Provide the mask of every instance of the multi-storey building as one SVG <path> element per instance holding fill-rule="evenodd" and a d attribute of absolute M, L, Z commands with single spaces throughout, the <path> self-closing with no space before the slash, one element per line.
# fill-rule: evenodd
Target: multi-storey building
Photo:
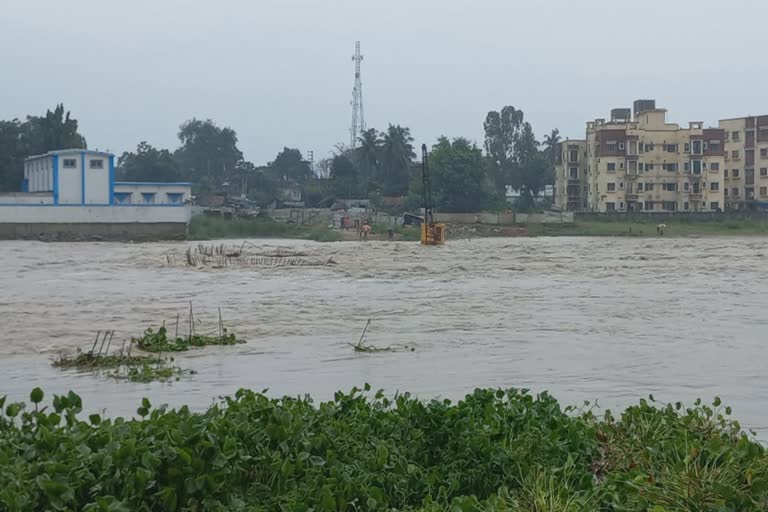
<path fill-rule="evenodd" d="M 586 138 L 586 211 L 604 212 L 615 211 L 667 212 L 684 211 L 720 211 L 724 207 L 723 178 L 725 151 L 724 129 L 716 128 L 704 128 L 702 122 L 691 122 L 686 129 L 666 121 L 666 109 L 657 109 L 653 100 L 637 100 L 632 110 L 624 108 L 611 110 L 611 120 L 599 119 L 587 123 Z M 569 203 L 566 187 L 565 202 L 561 194 L 558 205 L 566 209 Z M 558 190 L 567 185 L 561 171 L 558 176 Z"/>
<path fill-rule="evenodd" d="M 585 140 L 567 140 L 557 144 L 555 148 L 555 176 L 556 180 L 555 197 L 555 203 L 568 211 L 580 211 L 587 208 L 587 149 Z"/>
<path fill-rule="evenodd" d="M 727 209 L 743 209 L 751 202 L 755 201 L 768 202 L 768 116 L 758 116 L 721 120 L 719 124 L 725 133 L 725 151 L 724 189 L 725 201 Z"/>

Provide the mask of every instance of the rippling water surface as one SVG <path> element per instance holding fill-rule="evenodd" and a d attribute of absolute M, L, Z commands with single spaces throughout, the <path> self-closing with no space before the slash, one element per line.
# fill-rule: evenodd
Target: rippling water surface
<path fill-rule="evenodd" d="M 424 397 L 459 398 L 477 386 L 513 386 L 550 391 L 565 404 L 597 399 L 604 406 L 623 407 L 650 393 L 669 401 L 720 396 L 735 408 L 735 415 L 764 436 L 768 431 L 768 395 L 765 391 L 768 312 L 768 240 L 747 238 L 659 239 L 520 238 L 455 241 L 441 248 L 425 248 L 413 243 L 318 243 L 294 241 L 253 241 L 263 247 L 292 247 L 338 263 L 328 267 L 199 270 L 166 265 L 166 254 L 182 254 L 189 244 L 145 244 L 0 242 L 0 393 L 22 400 L 35 385 L 51 393 L 76 389 L 90 409 L 131 415 L 143 395 L 175 406 L 186 403 L 200 409 L 243 386 L 277 394 L 310 394 L 322 399 L 365 382 L 391 391 L 408 390 Z M 243 346 L 198 350 L 180 356 L 181 365 L 200 372 L 173 384 L 133 384 L 50 368 L 50 361 L 60 351 L 90 346 L 97 330 L 115 329 L 120 339 L 139 334 L 145 326 L 175 323 L 178 312 L 184 318 L 190 300 L 201 323 L 215 327 L 220 306 L 227 326 L 250 341 Z M 373 319 L 367 338 L 372 345 L 414 344 L 418 350 L 407 353 L 355 354 L 351 348 L 369 317 Z"/>

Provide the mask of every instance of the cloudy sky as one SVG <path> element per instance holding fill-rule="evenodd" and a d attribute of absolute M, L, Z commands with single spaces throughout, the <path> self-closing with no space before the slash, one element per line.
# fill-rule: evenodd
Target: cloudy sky
<path fill-rule="evenodd" d="M 673 122 L 703 121 L 714 125 L 719 118 L 768 113 L 766 56 L 768 3 L 763 0 L 648 0 L 638 3 L 609 0 L 473 0 L 219 0 L 133 0 L 120 2 L 100 0 L 3 0 L 0 15 L 0 119 L 19 118 L 63 102 L 79 120 L 90 147 L 121 152 L 144 140 L 156 146 L 176 148 L 178 124 L 191 117 L 208 118 L 237 130 L 244 156 L 258 164 L 271 160 L 284 145 L 314 151 L 317 159 L 328 154 L 335 144 L 349 140 L 354 40 L 362 42 L 364 98 L 368 127 L 384 128 L 388 122 L 409 126 L 418 143 L 432 143 L 440 135 L 468 137 L 482 144 L 482 125 L 486 112 L 509 104 L 523 110 L 539 137 L 557 126 L 566 137 L 580 138 L 587 120 L 607 116 L 611 107 L 628 106 L 639 97 L 656 98 Z"/>

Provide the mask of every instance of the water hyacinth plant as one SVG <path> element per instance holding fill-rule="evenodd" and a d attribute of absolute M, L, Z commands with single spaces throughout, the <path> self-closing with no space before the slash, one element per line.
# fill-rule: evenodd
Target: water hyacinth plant
<path fill-rule="evenodd" d="M 446 400 L 421 401 L 406 393 L 391 397 L 366 387 L 335 395 L 332 401 L 316 404 L 309 398 L 271 398 L 245 389 L 198 414 L 185 407 L 176 410 L 154 409 L 146 398 L 137 411 L 137 419 L 81 418 L 82 404 L 76 393 L 53 397 L 52 405 L 45 407 L 43 392 L 36 388 L 29 397 L 33 407 L 0 401 L 0 510 L 54 510 L 127 511 L 144 510 L 269 511 L 273 510 L 322 511 L 400 510 L 445 511 L 764 511 L 768 505 L 768 460 L 765 449 L 728 418 L 730 411 L 718 403 L 689 407 L 644 401 L 617 416 L 607 413 L 599 417 L 591 410 L 564 409 L 547 393 L 534 396 L 524 391 L 479 389 L 455 404 Z"/>

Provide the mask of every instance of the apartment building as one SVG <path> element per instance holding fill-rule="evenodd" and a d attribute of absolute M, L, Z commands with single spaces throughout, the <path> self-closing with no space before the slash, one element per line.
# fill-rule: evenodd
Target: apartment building
<path fill-rule="evenodd" d="M 725 131 L 725 147 L 724 192 L 726 208 L 730 210 L 736 210 L 743 209 L 753 202 L 768 202 L 768 115 L 753 117 L 753 116 L 721 120 L 718 126 Z"/>
<path fill-rule="evenodd" d="M 701 122 L 690 122 L 686 128 L 666 121 L 667 110 L 656 108 L 655 100 L 637 100 L 632 107 L 612 109 L 610 120 L 597 119 L 586 124 L 586 195 L 582 186 L 582 211 L 605 212 L 672 212 L 681 211 L 704 212 L 721 211 L 724 207 L 725 131 L 720 128 L 705 128 Z M 558 192 L 565 186 L 565 195 L 559 194 L 557 205 L 566 209 L 575 203 L 568 198 L 568 174 L 565 161 L 556 171 Z"/>
<path fill-rule="evenodd" d="M 587 151 L 586 140 L 567 140 L 557 144 L 555 148 L 555 177 L 556 181 L 555 194 L 555 203 L 567 211 L 581 211 L 587 209 Z"/>

